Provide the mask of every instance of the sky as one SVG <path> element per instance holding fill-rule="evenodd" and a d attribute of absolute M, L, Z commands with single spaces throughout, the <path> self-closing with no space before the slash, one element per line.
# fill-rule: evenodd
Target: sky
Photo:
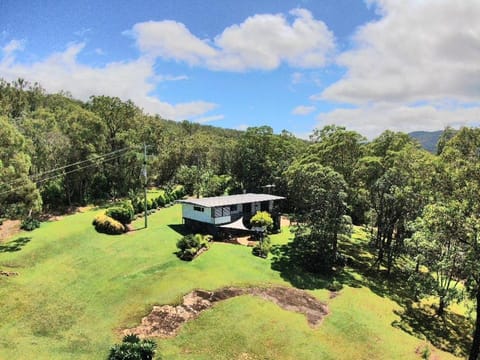
<path fill-rule="evenodd" d="M 315 129 L 331 124 L 344 126 L 371 139 L 387 129 L 404 132 L 441 130 L 447 126 L 478 126 L 480 120 L 480 0 L 155 0 L 75 0 L 0 0 L 0 78 L 10 81 L 22 78 L 32 83 L 37 82 L 48 92 L 68 91 L 74 97 L 85 101 L 92 95 L 107 95 L 133 101 L 147 113 L 178 121 L 185 120 L 233 129 L 270 125 L 277 133 L 285 129 L 304 139 Z"/>

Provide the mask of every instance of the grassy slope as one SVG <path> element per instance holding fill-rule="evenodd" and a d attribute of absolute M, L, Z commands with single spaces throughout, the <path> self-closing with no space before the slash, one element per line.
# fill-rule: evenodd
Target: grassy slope
<path fill-rule="evenodd" d="M 153 305 L 176 302 L 185 293 L 194 288 L 212 289 L 228 285 L 271 283 L 289 285 L 290 277 L 279 271 L 273 270 L 270 261 L 254 257 L 246 247 L 215 243 L 210 250 L 191 263 L 180 262 L 174 255 L 176 239 L 180 236 L 169 224 L 179 224 L 181 207 L 176 206 L 160 211 L 151 216 L 148 230 L 142 230 L 143 219 L 134 224 L 139 230 L 126 235 L 110 236 L 96 233 L 91 225 L 95 212 L 90 212 L 69 216 L 60 221 L 43 224 L 41 228 L 25 235 L 32 239 L 17 251 L 9 251 L 12 247 L 0 245 L 0 269 L 20 272 L 18 277 L 0 277 L 0 320 L 0 358 L 25 359 L 104 359 L 110 346 L 119 339 L 117 329 L 137 324 Z M 176 338 L 159 340 L 159 346 L 165 359 L 189 358 L 194 359 L 330 359 L 368 358 L 373 359 L 419 359 L 414 350 L 424 342 L 391 325 L 400 317 L 393 312 L 400 307 L 394 302 L 377 295 L 364 287 L 345 287 L 335 299 L 328 299 L 328 291 L 317 286 L 310 287 L 313 294 L 328 302 L 331 313 L 318 329 L 311 330 L 303 316 L 283 310 L 266 301 L 248 296 L 228 300 L 203 313 L 196 321 L 186 324 Z M 287 242 L 290 234 L 286 231 L 272 238 L 278 244 Z M 455 358 L 449 354 L 435 351 L 443 359 Z"/>

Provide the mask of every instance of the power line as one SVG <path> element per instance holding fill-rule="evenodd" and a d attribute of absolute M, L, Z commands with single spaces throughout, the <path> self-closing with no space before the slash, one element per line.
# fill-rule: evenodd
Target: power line
<path fill-rule="evenodd" d="M 104 162 L 116 159 L 121 157 L 125 155 L 127 153 L 123 153 L 112 157 L 105 157 L 98 162 L 91 164 L 72 170 L 58 174 L 39 180 L 35 181 L 36 184 L 40 183 L 66 175 L 85 169 L 94 166 L 96 166 Z M 31 184 L 25 184 L 14 188 L 0 193 L 0 195 L 2 195 L 14 192 L 20 189 L 30 185 Z"/>
<path fill-rule="evenodd" d="M 29 176 L 29 180 L 36 182 L 41 182 L 44 180 L 39 180 L 39 177 L 40 178 L 47 174 L 53 173 L 57 171 L 61 170 L 90 161 L 96 161 L 103 158 L 108 157 L 114 154 L 136 148 L 137 147 L 124 147 L 126 148 L 119 149 L 106 154 L 100 155 L 92 159 L 88 159 L 69 164 L 59 167 L 40 173 Z M 23 181 L 22 179 L 17 179 L 6 185 L 9 186 L 14 186 L 15 183 Z"/>

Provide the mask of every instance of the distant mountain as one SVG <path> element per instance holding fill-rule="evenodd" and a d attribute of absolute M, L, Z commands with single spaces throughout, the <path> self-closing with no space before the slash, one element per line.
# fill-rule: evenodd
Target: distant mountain
<path fill-rule="evenodd" d="M 432 153 L 436 153 L 437 148 L 436 147 L 439 139 L 443 133 L 443 129 L 438 131 L 434 131 L 430 132 L 426 131 L 417 131 L 409 133 L 408 135 L 419 142 L 423 148 Z"/>

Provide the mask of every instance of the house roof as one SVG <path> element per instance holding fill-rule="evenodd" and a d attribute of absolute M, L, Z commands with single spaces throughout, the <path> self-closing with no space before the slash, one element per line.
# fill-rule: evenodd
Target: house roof
<path fill-rule="evenodd" d="M 231 205 L 249 203 L 266 201 L 273 200 L 277 200 L 286 199 L 283 197 L 274 195 L 266 194 L 258 194 L 249 193 L 245 194 L 231 195 L 225 196 L 209 197 L 194 199 L 179 200 L 176 202 L 190 204 L 209 208 L 214 207 L 227 206 Z"/>

